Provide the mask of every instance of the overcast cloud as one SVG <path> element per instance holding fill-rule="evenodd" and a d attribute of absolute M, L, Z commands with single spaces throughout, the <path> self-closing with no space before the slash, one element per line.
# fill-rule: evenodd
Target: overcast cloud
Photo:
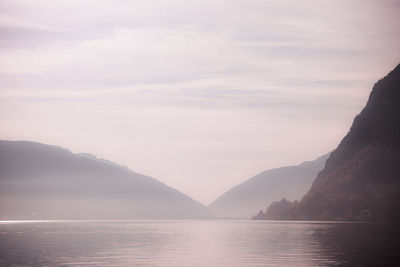
<path fill-rule="evenodd" d="M 35 1 L 3 0 L 0 4 L 0 114 L 1 139 L 23 139 L 64 146 L 75 152 L 89 152 L 127 166 L 138 172 L 152 176 L 207 204 L 232 186 L 266 169 L 311 160 L 335 148 L 350 126 L 353 118 L 362 108 L 374 83 L 400 63 L 400 2 L 393 0 L 360 1 L 269 1 L 253 0 L 223 1 L 219 0 L 187 1 L 174 0 L 120 1 Z"/>

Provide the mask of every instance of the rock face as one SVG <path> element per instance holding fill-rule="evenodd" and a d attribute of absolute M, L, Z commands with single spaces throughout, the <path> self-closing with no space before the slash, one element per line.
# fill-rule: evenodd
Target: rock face
<path fill-rule="evenodd" d="M 311 161 L 305 162 L 296 166 L 291 166 L 268 170 L 261 173 L 234 187 L 222 195 L 208 207 L 213 211 L 215 217 L 226 218 L 249 218 L 253 215 L 255 211 L 262 209 L 271 204 L 274 200 L 286 197 L 290 200 L 300 199 L 309 189 L 318 172 L 323 169 L 328 154 Z"/>
<path fill-rule="evenodd" d="M 65 149 L 58 147 L 31 142 L 21 141 L 0 141 L 0 219 L 6 220 L 27 219 L 113 219 L 194 218 L 206 218 L 212 215 L 206 207 L 174 189 L 165 185 L 150 177 L 139 174 L 109 161 L 99 159 L 89 154 L 74 154 Z"/>
<path fill-rule="evenodd" d="M 356 219 L 391 220 L 400 220 L 400 64 L 390 73 L 375 84 L 365 107 L 359 115 L 355 118 L 351 129 L 328 159 L 325 168 L 319 173 L 310 190 L 287 216 L 302 219 L 324 220 L 339 219 L 351 220 Z"/>

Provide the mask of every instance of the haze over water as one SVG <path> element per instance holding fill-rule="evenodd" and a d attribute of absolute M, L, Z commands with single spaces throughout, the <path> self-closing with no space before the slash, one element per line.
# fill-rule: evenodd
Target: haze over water
<path fill-rule="evenodd" d="M 367 99 L 372 85 L 399 62 L 400 25 L 398 17 L 400 6 L 398 0 L 367 1 L 363 0 L 303 1 L 292 0 L 270 1 L 248 0 L 224 1 L 218 0 L 188 1 L 176 0 L 118 1 L 101 0 L 91 1 L 63 0 L 53 1 L 1 0 L 0 5 L 0 110 L 1 140 L 28 140 L 65 147 L 76 153 L 87 152 L 128 167 L 137 172 L 151 176 L 207 205 L 230 188 L 267 169 L 297 164 L 314 159 L 334 149 Z"/>
<path fill-rule="evenodd" d="M 171 266 L 175 267 L 332 266 L 397 266 L 399 261 L 400 223 L 375 223 L 371 221 L 400 221 L 400 49 L 400 0 L 268 1 L 251 0 L 221 1 L 149 0 L 145 1 L 75 0 L 1 0 L 0 8 L 0 266 Z M 270 221 L 266 219 L 305 219 L 313 220 L 340 220 L 340 222 Z M 248 218 L 262 209 L 252 220 L 226 220 L 209 218 Z"/>
<path fill-rule="evenodd" d="M 176 221 L 139 221 L 47 221 L 25 222 L 1 222 L 0 227 L 0 265 L 5 266 L 172 266 L 373 266 L 381 265 L 390 266 L 399 257 L 396 245 L 400 238 L 396 225 L 384 225 L 377 223 L 288 222 L 271 221 L 219 221 L 215 220 L 193 221 L 186 220 Z"/>

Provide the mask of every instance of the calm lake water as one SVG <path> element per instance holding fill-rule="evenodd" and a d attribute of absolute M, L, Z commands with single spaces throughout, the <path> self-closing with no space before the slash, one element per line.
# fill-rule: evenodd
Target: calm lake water
<path fill-rule="evenodd" d="M 5 266 L 212 266 L 340 266 L 395 266 L 400 256 L 400 231 L 398 225 L 371 223 L 336 223 L 304 222 L 250 221 L 234 221 L 214 220 L 194 221 L 184 220 L 182 221 L 52 221 L 30 222 L 0 222 L 0 265 Z"/>

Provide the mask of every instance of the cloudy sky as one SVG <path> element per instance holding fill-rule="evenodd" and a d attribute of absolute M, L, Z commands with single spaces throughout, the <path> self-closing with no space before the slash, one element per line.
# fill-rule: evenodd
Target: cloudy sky
<path fill-rule="evenodd" d="M 271 1 L 261 0 L 237 0 L 233 1 L 211 0 L 194 1 L 172 0 L 120 1 L 86 0 L 35 1 L 1 0 L 0 7 L 0 138 L 10 140 L 29 140 L 64 146 L 74 152 L 88 152 L 129 167 L 135 171 L 152 176 L 206 204 L 231 187 L 264 170 L 313 159 L 335 148 L 350 126 L 353 118 L 362 109 L 375 82 L 400 63 L 400 0 Z"/>

